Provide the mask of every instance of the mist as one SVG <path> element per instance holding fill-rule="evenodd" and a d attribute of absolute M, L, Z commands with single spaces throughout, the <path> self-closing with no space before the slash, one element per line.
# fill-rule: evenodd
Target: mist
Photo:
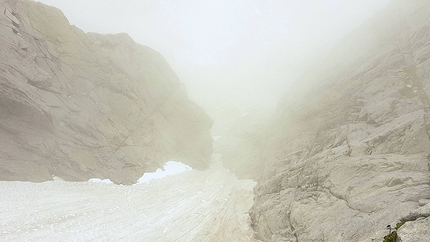
<path fill-rule="evenodd" d="M 246 242 L 281 241 L 429 241 L 430 231 L 430 0 L 194 0 L 0 0 L 0 201 L 0 241 L 223 241 Z"/>
<path fill-rule="evenodd" d="M 273 0 L 269 1 L 255 0 L 244 0 L 174 1 L 164 0 L 156 1 L 124 0 L 41 0 L 40 2 L 57 7 L 62 10 L 71 23 L 87 32 L 110 33 L 126 32 L 138 43 L 149 46 L 162 54 L 186 86 L 190 98 L 206 109 L 210 109 L 217 106 L 232 105 L 244 111 L 255 108 L 274 108 L 282 95 L 288 88 L 312 63 L 321 58 L 337 42 L 364 22 L 387 4 L 390 0 L 357 0 L 353 1 L 331 0 L 309 0 L 305 1 L 293 0 Z"/>

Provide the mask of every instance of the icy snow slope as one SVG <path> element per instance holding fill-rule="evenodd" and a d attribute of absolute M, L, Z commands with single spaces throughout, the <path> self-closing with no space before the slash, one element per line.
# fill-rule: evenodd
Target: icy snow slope
<path fill-rule="evenodd" d="M 148 184 L 140 184 L 133 186 L 110 185 L 85 182 L 76 182 L 52 181 L 42 183 L 16 182 L 0 182 L 0 241 L 142 241 L 253 241 L 247 213 L 252 204 L 252 189 L 255 183 L 248 180 L 237 180 L 234 175 L 217 163 L 204 171 L 189 171 L 173 176 L 166 177 L 161 180 L 153 180 Z"/>

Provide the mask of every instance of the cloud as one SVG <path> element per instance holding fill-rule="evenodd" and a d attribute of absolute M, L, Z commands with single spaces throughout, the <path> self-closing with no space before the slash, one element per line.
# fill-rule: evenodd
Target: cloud
<path fill-rule="evenodd" d="M 172 1 L 128 0 L 39 0 L 48 4 L 57 6 L 62 9 L 71 22 L 86 31 L 106 33 L 126 32 L 138 42 L 157 50 L 165 57 L 182 81 L 186 83 L 191 97 L 197 98 L 201 102 L 210 97 L 214 99 L 222 94 L 235 92 L 238 86 L 244 91 L 239 95 L 229 95 L 232 102 L 246 104 L 256 100 L 254 95 L 258 94 L 261 102 L 277 99 L 283 87 L 292 82 L 305 69 L 307 64 L 322 55 L 344 36 L 361 24 L 379 9 L 385 6 L 390 0 L 305 0 L 208 0 L 204 1 L 194 0 Z"/>

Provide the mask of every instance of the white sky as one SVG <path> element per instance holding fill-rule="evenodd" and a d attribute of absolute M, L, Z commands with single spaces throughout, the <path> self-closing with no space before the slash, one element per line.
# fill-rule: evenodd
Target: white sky
<path fill-rule="evenodd" d="M 256 104 L 267 103 L 273 106 L 283 91 L 305 68 L 308 62 L 312 62 L 348 33 L 359 26 L 377 11 L 385 6 L 391 0 L 185 0 L 179 1 L 165 0 L 41 0 L 40 2 L 55 6 L 63 11 L 71 23 L 87 32 L 112 33 L 127 32 L 139 43 L 146 45 L 162 53 L 181 79 L 186 85 L 191 97 L 205 106 L 223 103 L 231 103 L 242 107 L 246 103 Z"/>

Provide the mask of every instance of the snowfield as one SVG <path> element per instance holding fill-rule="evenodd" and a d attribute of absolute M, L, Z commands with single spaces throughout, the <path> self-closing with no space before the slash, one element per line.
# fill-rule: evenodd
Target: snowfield
<path fill-rule="evenodd" d="M 192 168 L 191 167 L 180 162 L 174 161 L 169 161 L 164 165 L 163 169 L 157 169 L 156 172 L 150 173 L 146 173 L 136 182 L 139 184 L 144 183 L 148 183 L 152 180 L 157 179 L 161 179 L 167 176 L 169 176 L 179 174 L 186 171 L 192 170 Z"/>
<path fill-rule="evenodd" d="M 68 182 L 57 180 L 41 183 L 19 182 L 0 182 L 0 241 L 165 241 L 255 241 L 249 223 L 248 211 L 253 201 L 252 189 L 256 183 L 249 180 L 239 180 L 217 161 L 210 168 L 204 171 L 189 170 L 183 173 L 130 186 L 115 185 L 103 180 L 88 182 Z"/>

